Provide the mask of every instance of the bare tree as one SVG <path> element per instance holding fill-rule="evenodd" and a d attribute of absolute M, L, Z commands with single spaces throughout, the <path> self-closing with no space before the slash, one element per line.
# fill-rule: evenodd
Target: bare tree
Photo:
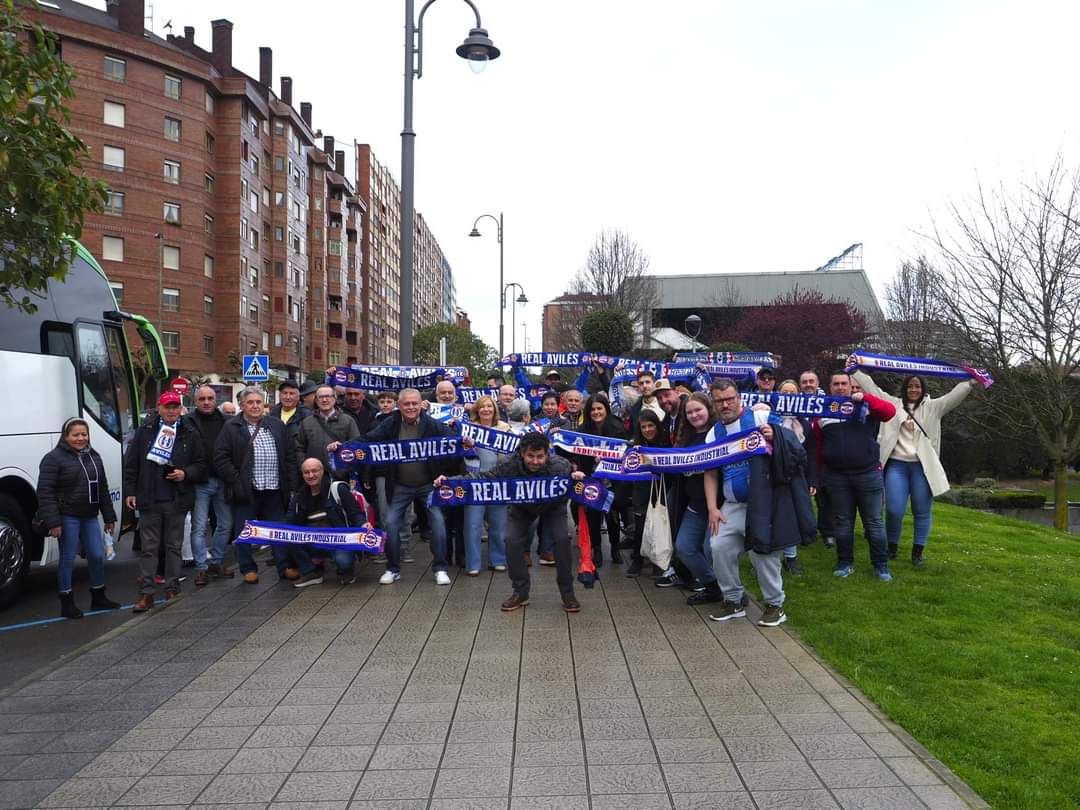
<path fill-rule="evenodd" d="M 997 382 L 988 398 L 1012 431 L 1026 431 L 1045 451 L 1055 472 L 1055 526 L 1064 531 L 1067 526 L 1067 468 L 1080 449 L 1080 380 L 1077 376 L 1080 365 L 1080 173 L 1066 169 L 1060 155 L 1045 175 L 1036 175 L 1013 191 L 1003 185 L 988 189 L 979 182 L 975 197 L 963 204 L 951 204 L 948 228 L 935 226 L 929 238 L 941 259 L 945 316 L 974 362 L 991 368 Z"/>
<path fill-rule="evenodd" d="M 658 302 L 658 289 L 654 278 L 648 275 L 650 263 L 649 257 L 627 233 L 616 229 L 606 229 L 599 234 L 590 250 L 584 266 L 574 278 L 571 287 L 572 293 L 589 293 L 599 296 L 596 306 L 620 309 L 628 314 L 634 322 L 641 325 L 642 339 L 647 344 L 651 326 L 652 311 Z"/>
<path fill-rule="evenodd" d="M 946 307 L 942 297 L 942 277 L 925 256 L 920 254 L 914 261 L 904 261 L 898 269 L 892 281 L 886 285 L 886 313 L 888 321 L 885 327 L 885 337 L 890 349 L 898 354 L 918 357 L 935 356 L 949 352 L 947 331 L 945 324 Z"/>

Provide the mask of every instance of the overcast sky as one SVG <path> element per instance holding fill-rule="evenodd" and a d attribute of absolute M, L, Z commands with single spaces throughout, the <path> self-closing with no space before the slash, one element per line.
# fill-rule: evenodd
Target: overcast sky
<path fill-rule="evenodd" d="M 970 193 L 976 176 L 1012 179 L 1047 166 L 1059 150 L 1075 166 L 1080 108 L 1075 102 L 1075 36 L 1080 27 L 1080 3 L 1039 1 L 909 0 L 899 3 L 816 0 L 646 2 L 642 0 L 476 0 L 486 26 L 503 55 L 478 77 L 453 52 L 473 23 L 468 7 L 458 0 L 439 0 L 426 17 L 424 77 L 415 84 L 416 199 L 455 271 L 459 303 L 488 344 L 498 343 L 498 253 L 491 222 L 482 223 L 483 239 L 466 238 L 477 214 L 505 212 L 506 281 L 521 282 L 531 302 L 517 313 L 517 348 L 524 349 L 521 323 L 526 321 L 530 347 L 539 349 L 541 304 L 564 291 L 599 230 L 613 226 L 627 231 L 650 256 L 653 270 L 660 274 L 813 269 L 855 241 L 864 243 L 865 266 L 880 296 L 900 260 L 919 251 L 915 234 L 943 202 Z M 234 64 L 257 77 L 259 45 L 273 47 L 275 88 L 282 73 L 294 78 L 294 103 L 312 101 L 315 127 L 345 142 L 368 142 L 400 180 L 404 0 L 321 0 L 304 4 L 274 0 L 152 0 L 157 33 L 170 18 L 176 34 L 194 24 L 198 43 L 210 48 L 210 19 L 225 17 L 234 22 Z M 506 345 L 510 351 L 510 312 L 506 310 Z"/>

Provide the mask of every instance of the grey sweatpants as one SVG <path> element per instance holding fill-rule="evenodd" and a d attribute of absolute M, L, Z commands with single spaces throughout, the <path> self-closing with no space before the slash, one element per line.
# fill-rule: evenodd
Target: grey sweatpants
<path fill-rule="evenodd" d="M 742 598 L 745 590 L 742 584 L 739 566 L 741 557 L 745 552 L 745 532 L 747 505 L 743 503 L 725 502 L 721 509 L 725 522 L 721 523 L 718 533 L 709 539 L 714 571 L 726 601 L 737 604 Z M 764 601 L 768 604 L 781 606 L 785 600 L 781 570 L 783 549 L 778 549 L 769 554 L 750 553 L 750 560 L 760 584 Z"/>

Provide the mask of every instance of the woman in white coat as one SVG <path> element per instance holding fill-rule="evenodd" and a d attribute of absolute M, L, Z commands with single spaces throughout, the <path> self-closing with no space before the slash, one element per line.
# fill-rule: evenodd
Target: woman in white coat
<path fill-rule="evenodd" d="M 882 391 L 865 372 L 857 371 L 851 375 L 865 391 L 888 400 L 897 407 L 897 417 L 881 425 L 879 436 L 880 460 L 884 470 L 886 525 L 889 559 L 896 559 L 905 513 L 910 499 L 914 522 L 914 541 L 912 551 L 912 564 L 923 566 L 923 554 L 931 528 L 933 497 L 948 491 L 950 486 L 940 459 L 941 421 L 944 415 L 959 405 L 977 384 L 975 380 L 958 383 L 949 393 L 937 398 L 930 397 L 921 378 L 915 375 L 904 378 L 899 398 Z"/>

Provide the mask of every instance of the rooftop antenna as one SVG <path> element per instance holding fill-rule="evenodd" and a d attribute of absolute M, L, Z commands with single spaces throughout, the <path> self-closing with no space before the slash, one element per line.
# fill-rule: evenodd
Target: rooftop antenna
<path fill-rule="evenodd" d="M 816 268 L 814 272 L 828 272 L 834 270 L 854 270 L 863 271 L 863 266 L 862 243 L 854 243 L 838 255 L 830 259 L 820 267 Z"/>
<path fill-rule="evenodd" d="M 164 29 L 168 30 L 171 33 L 173 26 L 170 18 L 163 26 L 163 30 Z"/>

